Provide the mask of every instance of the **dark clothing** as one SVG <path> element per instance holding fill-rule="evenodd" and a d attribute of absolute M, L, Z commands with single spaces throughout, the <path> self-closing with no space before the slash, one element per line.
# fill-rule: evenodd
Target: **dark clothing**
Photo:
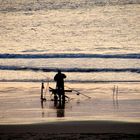
<path fill-rule="evenodd" d="M 54 79 L 56 82 L 56 88 L 59 89 L 64 89 L 64 80 L 66 77 L 66 75 L 62 73 L 57 73 L 54 78 Z"/>
<path fill-rule="evenodd" d="M 65 95 L 64 84 L 64 80 L 66 77 L 66 75 L 60 72 L 62 71 L 58 70 L 58 73 L 55 75 L 54 80 L 55 82 L 56 80 L 56 89 L 57 93 L 55 95 L 57 96 L 58 94 L 59 99 L 60 104 L 62 100 L 63 101 L 65 102 Z"/>

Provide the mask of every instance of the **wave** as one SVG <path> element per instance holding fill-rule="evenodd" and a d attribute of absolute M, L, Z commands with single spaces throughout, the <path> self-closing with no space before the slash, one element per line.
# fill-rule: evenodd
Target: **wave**
<path fill-rule="evenodd" d="M 61 68 L 60 67 L 61 71 L 66 72 L 77 72 L 84 73 L 82 72 L 86 73 L 99 72 L 129 72 L 136 73 L 140 73 L 140 68 Z M 25 67 L 21 66 L 23 67 L 17 66 L 2 66 L 1 64 L 0 69 L 1 70 L 19 70 L 26 71 L 24 70 L 28 71 L 26 70 L 35 71 L 50 72 L 57 72 L 58 68 L 53 68 L 37 67 L 31 67 L 29 66 Z"/>
<path fill-rule="evenodd" d="M 67 80 L 64 82 L 73 83 L 139 83 L 140 81 L 140 80 Z M 0 79 L 0 82 L 55 82 L 53 80 L 49 80 L 39 79 Z"/>
<path fill-rule="evenodd" d="M 111 58 L 126 59 L 140 59 L 140 54 L 132 54 L 134 53 L 130 54 L 86 54 L 82 53 L 74 54 L 64 54 L 66 53 L 62 54 L 64 53 L 56 54 L 13 54 L 3 53 L 5 54 L 0 54 L 0 59 L 4 59 L 2 58 L 9 59 L 36 59 L 47 58 L 45 59 L 50 58 L 103 58 L 107 59 Z"/>
<path fill-rule="evenodd" d="M 36 0 L 38 1 L 32 0 L 0 0 L 0 11 L 9 11 L 7 12 L 16 11 L 25 11 L 48 10 L 68 9 L 88 8 L 95 6 L 115 5 L 119 5 L 134 4 L 140 4 L 140 1 L 138 0 L 52 0 Z"/>

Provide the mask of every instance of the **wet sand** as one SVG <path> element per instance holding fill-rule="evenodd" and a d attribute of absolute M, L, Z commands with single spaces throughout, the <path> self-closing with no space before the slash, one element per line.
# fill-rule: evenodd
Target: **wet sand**
<path fill-rule="evenodd" d="M 64 121 L 94 121 L 100 120 L 101 121 L 106 120 L 111 121 L 115 121 L 140 122 L 140 118 L 139 113 L 140 109 L 139 104 L 139 99 L 140 97 L 139 92 L 140 90 L 139 83 L 109 83 L 105 84 L 101 83 L 82 83 L 78 84 L 74 83 L 75 84 L 65 83 L 70 87 L 81 92 L 83 95 L 78 95 L 74 92 L 65 94 L 70 97 L 71 100 L 68 102 L 66 102 L 64 108 L 59 108 L 59 106 L 55 106 L 51 98 L 49 93 L 46 94 L 47 101 L 42 103 L 40 100 L 40 83 L 34 83 L 36 82 L 30 83 L 26 82 L 4 83 L 0 83 L 0 124 L 29 124 L 44 123 Z M 118 92 L 116 97 L 114 92 L 113 92 L 114 84 L 118 88 Z M 55 87 L 55 83 L 50 83 L 50 87 Z M 92 98 L 89 98 L 82 96 L 84 95 L 88 96 Z"/>
<path fill-rule="evenodd" d="M 36 139 L 34 140 L 43 139 L 53 139 L 51 140 L 60 139 L 87 139 L 126 139 L 130 139 L 137 140 L 140 138 L 139 107 L 139 83 L 120 83 L 122 84 L 115 83 L 119 87 L 118 100 L 116 103 L 112 98 L 112 90 L 114 83 L 102 84 L 101 83 L 97 84 L 69 84 L 69 86 L 77 89 L 81 89 L 82 93 L 92 97 L 89 99 L 81 95 L 77 96 L 75 93 L 67 95 L 74 99 L 65 104 L 65 109 L 57 109 L 52 102 L 48 101 L 44 103 L 44 107 L 40 105 L 40 83 L 0 83 L 1 90 L 0 91 L 0 103 L 1 101 L 0 110 L 0 139 L 10 139 L 14 140 L 23 139 Z M 49 99 L 50 95 L 46 95 L 47 99 Z M 52 83 L 49 85 L 53 87 L 54 83 Z M 64 116 L 58 116 L 61 114 Z"/>

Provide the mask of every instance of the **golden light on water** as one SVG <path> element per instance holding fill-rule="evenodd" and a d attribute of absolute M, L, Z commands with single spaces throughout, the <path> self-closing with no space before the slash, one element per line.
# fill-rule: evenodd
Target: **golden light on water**
<path fill-rule="evenodd" d="M 0 109 L 0 123 L 3 124 L 3 123 L 7 124 L 12 123 L 10 124 L 15 124 L 23 122 L 24 123 L 28 123 L 47 122 L 56 121 L 57 119 L 66 121 L 69 120 L 111 120 L 120 121 L 139 122 L 138 112 L 139 108 L 138 98 L 139 100 L 139 95 L 138 91 L 140 90 L 138 83 L 114 83 L 114 85 L 111 83 L 109 84 L 81 84 L 76 84 L 65 83 L 75 89 L 80 90 L 81 93 L 91 97 L 90 99 L 81 95 L 77 96 L 75 92 L 66 94 L 71 98 L 74 98 L 68 103 L 66 103 L 64 111 L 64 115 L 62 118 L 57 117 L 59 109 L 54 108 L 53 102 L 51 101 L 44 102 L 43 108 L 41 107 L 40 96 L 40 83 L 22 83 L 0 83 L 0 89 L 1 87 L 0 96 L 0 100 L 1 104 Z M 117 102 L 113 100 L 113 89 L 115 84 L 119 89 Z M 49 101 L 50 95 L 48 92 L 46 97 Z M 54 83 L 50 83 L 50 87 L 55 87 Z"/>

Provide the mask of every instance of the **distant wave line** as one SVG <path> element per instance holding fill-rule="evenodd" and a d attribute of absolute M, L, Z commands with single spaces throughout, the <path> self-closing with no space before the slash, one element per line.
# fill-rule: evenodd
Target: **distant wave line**
<path fill-rule="evenodd" d="M 140 81 L 140 80 L 67 80 L 64 82 L 69 83 L 117 83 L 115 82 L 122 83 L 131 83 L 129 82 L 134 83 L 139 83 Z M 53 80 L 49 80 L 39 79 L 0 79 L 0 82 L 55 82 Z"/>
<path fill-rule="evenodd" d="M 62 70 L 60 71 L 67 72 L 80 72 L 78 73 L 82 72 L 80 73 L 84 72 L 82 73 L 86 72 L 84 73 L 100 72 L 129 72 L 136 73 L 140 73 L 140 68 L 59 68 L 60 69 Z M 57 72 L 58 68 L 50 68 L 40 67 L 27 67 L 11 66 L 2 66 L 1 64 L 0 69 L 1 70 L 20 70 L 24 71 L 26 70 L 35 71 L 50 72 Z"/>
<path fill-rule="evenodd" d="M 89 0 L 75 1 L 71 0 L 67 1 L 59 0 L 55 1 L 41 0 L 34 1 L 34 2 L 30 0 L 26 1 L 18 1 L 18 2 L 10 0 L 0 0 L 0 11 L 18 11 L 25 10 L 23 11 L 41 10 L 45 9 L 46 10 L 50 10 L 67 9 L 72 9 L 87 8 L 95 6 L 115 5 L 119 5 L 134 4 L 138 4 L 140 3 L 139 0 L 107 0 Z"/>
<path fill-rule="evenodd" d="M 45 59 L 49 58 L 47 59 L 52 58 L 102 58 L 109 59 L 113 58 L 124 59 L 140 59 L 140 54 L 132 54 L 134 53 L 130 54 L 86 54 L 82 53 L 74 54 L 67 54 L 63 53 L 57 54 L 13 54 L 3 53 L 5 54 L 0 54 L 0 59 L 4 59 L 2 58 L 9 59 L 36 59 L 47 58 Z"/>

